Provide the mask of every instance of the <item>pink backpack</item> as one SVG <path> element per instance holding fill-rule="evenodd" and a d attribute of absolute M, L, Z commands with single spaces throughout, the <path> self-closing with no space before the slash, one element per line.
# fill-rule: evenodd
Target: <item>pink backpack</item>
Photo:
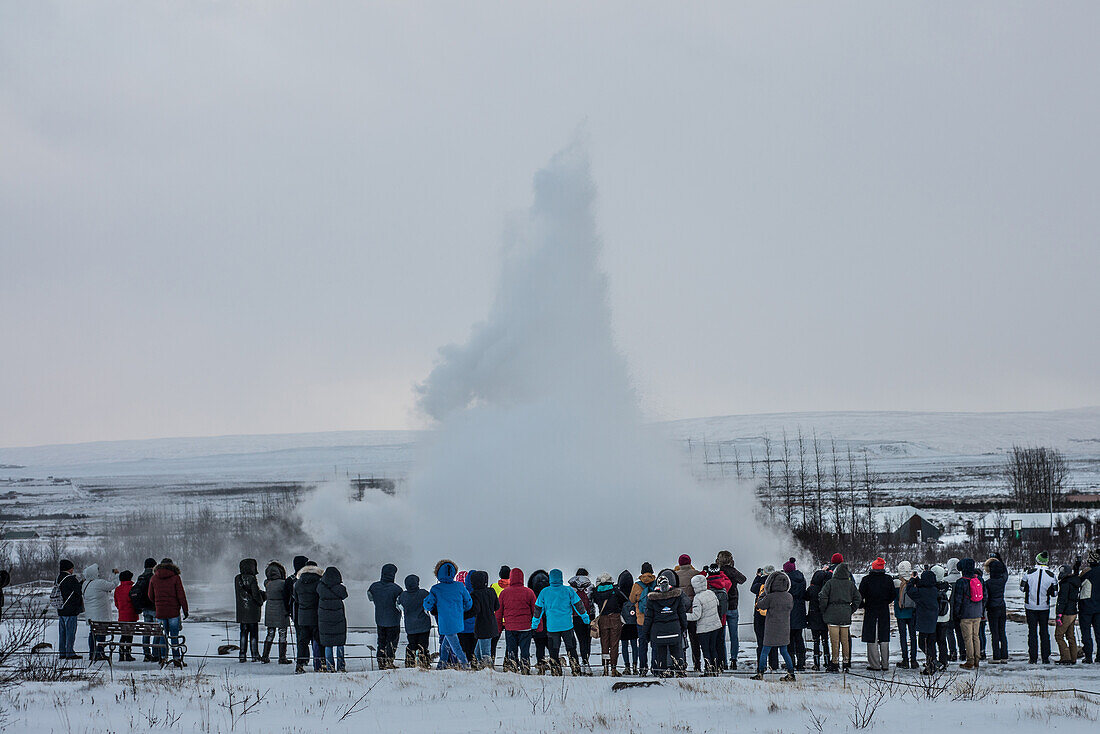
<path fill-rule="evenodd" d="M 983 585 L 981 580 L 975 576 L 969 579 L 970 599 L 971 602 L 979 602 L 983 600 Z"/>

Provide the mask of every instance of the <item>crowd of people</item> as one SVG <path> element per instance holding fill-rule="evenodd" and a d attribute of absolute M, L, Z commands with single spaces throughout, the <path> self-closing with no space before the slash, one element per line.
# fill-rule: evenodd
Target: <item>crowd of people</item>
<path fill-rule="evenodd" d="M 422 588 L 418 575 L 407 575 L 399 586 L 396 565 L 387 562 L 366 594 L 374 606 L 379 668 L 395 669 L 402 625 L 406 635 L 405 667 L 492 668 L 503 638 L 505 671 L 560 675 L 567 664 L 574 675 L 591 675 L 592 641 L 598 640 L 604 675 L 683 675 L 690 669 L 710 676 L 739 667 L 739 588 L 747 583 L 754 600 L 755 679 L 784 663 L 787 681 L 806 668 L 836 672 L 852 668 L 851 628 L 855 611 L 863 609 L 861 641 L 867 645 L 867 668 L 876 672 L 890 669 L 892 629 L 896 626 L 901 651 L 897 667 L 932 674 L 959 660 L 963 670 L 976 670 L 987 657 L 992 664 L 1008 663 L 1006 588 L 1009 571 L 996 553 L 980 564 L 967 557 L 917 569 L 903 560 L 890 573 L 884 558 L 877 558 L 858 582 L 840 552 L 806 578 L 792 556 L 780 568 L 760 567 L 751 582 L 736 566 L 731 551 L 720 551 L 713 562 L 698 570 L 685 553 L 674 567 L 655 572 L 651 563 L 642 563 L 637 579 L 628 571 L 598 574 L 594 582 L 584 567 L 566 581 L 560 568 L 531 572 L 502 565 L 493 584 L 485 570 L 462 570 L 448 558 L 436 563 L 432 587 Z M 261 581 L 256 559 L 242 559 L 233 587 L 240 634 L 239 661 L 267 663 L 276 644 L 279 664 L 296 664 L 295 671 L 345 671 L 348 624 L 344 605 L 349 593 L 336 566 L 324 568 L 302 555 L 294 557 L 292 574 L 278 561 L 268 562 Z M 74 648 L 79 613 L 90 622 L 111 620 L 157 622 L 162 635 L 141 638 L 145 661 L 185 666 L 178 639 L 189 610 L 179 569 L 168 557 L 158 563 L 150 557 L 140 575 L 114 570 L 117 580 L 103 578 L 94 563 L 78 578 L 72 563 L 64 559 L 50 598 L 59 615 L 59 656 L 79 660 Z M 1100 581 L 1100 551 L 1054 570 L 1046 553 L 1040 553 L 1019 581 L 1028 628 L 1028 663 L 1051 663 L 1050 623 L 1053 612 L 1060 664 L 1094 663 L 1094 636 L 1100 645 L 1100 598 L 1092 592 Z M 88 631 L 91 660 L 105 660 L 104 640 Z M 132 661 L 132 639 L 121 638 L 118 661 Z M 288 632 L 293 625 L 296 644 L 294 660 L 288 654 Z M 436 655 L 428 648 L 433 625 L 440 641 Z M 260 650 L 259 628 L 261 619 L 267 631 Z M 1083 644 L 1079 648 L 1074 630 L 1079 626 Z"/>

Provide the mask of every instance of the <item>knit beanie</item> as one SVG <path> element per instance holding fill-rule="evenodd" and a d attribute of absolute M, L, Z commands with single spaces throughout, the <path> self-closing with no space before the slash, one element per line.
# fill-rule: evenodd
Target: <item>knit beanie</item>
<path fill-rule="evenodd" d="M 1035 559 L 1037 564 L 1042 565 L 1048 565 L 1049 561 L 1049 556 L 1047 552 L 1041 551 L 1036 555 Z"/>
<path fill-rule="evenodd" d="M 60 572 L 67 572 L 74 569 L 74 564 L 70 561 L 66 559 L 62 559 L 59 563 L 59 568 Z"/>
<path fill-rule="evenodd" d="M 144 562 L 144 569 L 151 569 L 156 567 L 157 563 L 154 558 L 147 558 Z"/>
<path fill-rule="evenodd" d="M 838 564 L 844 562 L 843 556 L 838 552 L 834 553 L 831 559 L 831 563 Z"/>
<path fill-rule="evenodd" d="M 782 568 L 785 573 L 789 573 L 795 570 L 796 567 L 795 558 L 791 557 L 786 563 L 784 563 Z"/>
<path fill-rule="evenodd" d="M 650 562 L 643 562 L 641 566 L 641 573 L 647 573 L 652 574 L 654 573 L 652 565 Z"/>
<path fill-rule="evenodd" d="M 886 566 L 886 563 L 884 559 L 879 557 L 872 562 L 871 566 L 873 570 L 884 570 Z"/>
<path fill-rule="evenodd" d="M 656 586 L 657 590 L 661 592 L 667 592 L 671 589 L 670 584 L 667 578 L 662 576 L 657 579 Z"/>
<path fill-rule="evenodd" d="M 686 566 L 691 564 L 691 557 L 687 554 L 681 554 L 678 561 L 680 566 Z"/>

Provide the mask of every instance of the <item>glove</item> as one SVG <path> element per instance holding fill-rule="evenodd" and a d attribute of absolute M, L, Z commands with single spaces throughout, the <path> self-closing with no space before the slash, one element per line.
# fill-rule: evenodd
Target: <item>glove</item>
<path fill-rule="evenodd" d="M 184 620 L 188 619 L 189 615 L 190 614 L 186 611 L 184 611 L 183 614 L 183 620 Z"/>
<path fill-rule="evenodd" d="M 581 619 L 584 624 L 590 624 L 591 619 L 588 613 L 585 613 L 581 615 Z"/>
<path fill-rule="evenodd" d="M 540 617 L 533 617 L 531 624 L 531 630 L 537 630 L 540 621 Z"/>

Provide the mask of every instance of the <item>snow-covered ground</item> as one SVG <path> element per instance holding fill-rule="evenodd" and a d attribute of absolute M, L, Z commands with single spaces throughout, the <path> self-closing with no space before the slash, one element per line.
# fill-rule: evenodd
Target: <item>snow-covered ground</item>
<path fill-rule="evenodd" d="M 903 669 L 874 677 L 862 669 L 862 644 L 854 643 L 856 676 L 803 673 L 795 683 L 781 683 L 776 673 L 763 682 L 749 681 L 747 671 L 715 679 L 689 678 L 662 682 L 659 686 L 612 692 L 613 678 L 525 677 L 497 672 L 415 671 L 377 672 L 368 659 L 350 658 L 348 674 L 292 674 L 293 666 L 240 664 L 233 655 L 218 657 L 217 646 L 226 642 L 224 624 L 185 623 L 192 657 L 186 670 L 158 670 L 155 665 L 139 663 L 102 667 L 94 682 L 30 683 L 0 691 L 0 728 L 27 734 L 142 731 L 229 732 L 395 731 L 400 732 L 547 732 L 580 731 L 641 732 L 843 732 L 857 730 L 859 717 L 873 710 L 868 727 L 880 731 L 954 730 L 963 725 L 979 731 L 1034 731 L 1095 732 L 1100 711 L 1100 695 L 1050 690 L 1071 688 L 1100 692 L 1100 666 L 1029 666 L 1019 660 L 1026 641 L 1023 625 L 1009 623 L 1011 664 L 982 667 L 977 676 L 960 674 L 955 667 L 939 683 L 946 688 L 931 700 L 917 673 Z M 351 632 L 349 655 L 363 655 L 372 639 L 366 632 Z M 248 715 L 234 716 L 259 695 L 263 700 Z M 742 647 L 742 668 L 751 656 L 751 643 Z M 231 692 L 236 702 L 232 714 L 228 707 Z M 874 682 L 867 676 L 897 683 Z"/>

